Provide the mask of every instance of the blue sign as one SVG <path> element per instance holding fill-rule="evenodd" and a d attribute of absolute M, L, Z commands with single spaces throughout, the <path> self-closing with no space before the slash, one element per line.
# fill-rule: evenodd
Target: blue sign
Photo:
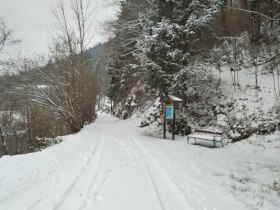
<path fill-rule="evenodd" d="M 173 119 L 173 106 L 166 106 L 165 109 L 165 118 L 168 119 Z"/>

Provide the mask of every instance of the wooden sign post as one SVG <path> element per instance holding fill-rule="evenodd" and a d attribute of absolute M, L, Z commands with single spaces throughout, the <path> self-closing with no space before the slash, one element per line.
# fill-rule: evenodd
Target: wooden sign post
<path fill-rule="evenodd" d="M 165 97 L 164 97 L 162 101 L 163 115 L 163 127 L 164 133 L 163 138 L 166 139 L 166 122 L 169 121 L 170 125 L 172 128 L 172 140 L 175 140 L 175 123 L 176 119 L 175 112 L 177 107 L 176 106 L 178 102 L 182 102 L 182 100 L 181 99 L 174 96 L 169 96 L 169 95 Z"/>

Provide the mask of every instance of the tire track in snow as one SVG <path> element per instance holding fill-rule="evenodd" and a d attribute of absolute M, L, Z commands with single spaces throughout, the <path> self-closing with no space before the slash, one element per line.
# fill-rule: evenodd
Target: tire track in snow
<path fill-rule="evenodd" d="M 105 171 L 98 173 L 94 176 L 94 179 L 95 181 L 91 183 L 86 194 L 86 198 L 82 204 L 79 209 L 80 210 L 94 209 L 94 203 L 96 200 L 100 200 L 102 197 L 103 190 L 102 192 L 102 190 L 106 185 L 111 176 L 114 171 L 113 169 L 109 169 Z"/>
<path fill-rule="evenodd" d="M 144 165 L 156 195 L 158 199 L 158 202 L 162 210 L 171 210 L 169 209 L 184 210 L 193 209 L 189 205 L 184 198 L 184 195 L 180 191 L 177 186 L 166 173 L 159 165 L 155 159 L 151 156 L 137 138 L 129 132 L 124 128 L 121 129 L 131 138 L 134 145 L 138 150 L 142 157 Z"/>
<path fill-rule="evenodd" d="M 127 130 L 120 126 L 118 126 L 120 131 L 124 131 L 126 135 L 122 134 L 122 138 L 117 138 L 111 135 L 110 138 L 118 143 L 125 151 L 128 156 L 128 159 L 124 163 L 114 167 L 114 169 L 110 169 L 115 172 L 118 170 L 120 170 L 125 167 L 129 167 L 135 165 L 141 165 L 147 175 L 148 180 L 149 180 L 155 195 L 157 202 L 158 209 L 165 210 L 170 210 L 170 208 L 166 208 L 162 199 L 159 189 L 158 184 L 157 185 L 154 176 L 148 166 L 147 161 L 144 154 L 143 153 L 135 143 L 135 139 L 134 138 Z M 132 140 L 134 141 L 130 141 L 130 138 L 134 139 Z M 184 210 L 186 210 L 185 207 Z M 177 209 L 180 210 L 182 209 Z"/>
<path fill-rule="evenodd" d="M 97 169 L 99 164 L 103 149 L 104 145 L 104 135 L 105 129 L 103 124 L 102 123 L 101 136 L 99 139 L 96 143 L 94 148 L 89 159 L 86 155 L 82 156 L 84 157 L 86 161 L 84 165 L 84 169 L 81 172 L 81 173 L 76 176 L 74 180 L 68 187 L 60 197 L 58 201 L 53 208 L 53 210 L 65 209 L 73 209 L 73 207 L 69 208 L 67 208 L 67 204 L 68 206 L 70 204 L 66 201 L 73 199 L 77 199 L 76 205 L 77 204 L 78 206 L 74 209 L 80 209 L 80 205 L 82 206 L 83 204 L 79 204 L 84 198 L 82 197 L 84 193 L 88 191 L 87 187 L 91 185 L 92 184 L 84 183 L 85 181 L 89 179 L 91 180 L 91 183 L 94 183 L 97 175 Z"/>
<path fill-rule="evenodd" d="M 106 135 L 106 139 L 116 142 L 125 152 L 128 156 L 126 160 L 115 165 L 111 167 L 107 168 L 101 171 L 99 167 L 99 173 L 96 174 L 95 179 L 96 181 L 91 185 L 87 194 L 87 198 L 83 204 L 81 205 L 79 210 L 88 210 L 97 208 L 96 203 L 99 200 L 103 198 L 102 194 L 104 193 L 105 188 L 112 176 L 122 169 L 137 165 L 141 166 L 146 174 L 146 177 L 152 185 L 152 189 L 154 189 L 158 208 L 156 209 L 166 210 L 161 199 L 159 192 L 156 185 L 153 177 L 147 167 L 140 153 L 138 148 L 135 146 L 133 142 L 129 141 L 130 139 L 129 135 L 124 135 L 118 132 L 113 134 L 107 131 Z M 123 131 L 123 129 L 118 129 L 118 131 Z M 115 136 L 121 134 L 118 138 Z"/>
<path fill-rule="evenodd" d="M 204 209 L 208 209 L 204 204 L 203 206 L 203 202 L 207 202 L 205 197 L 198 189 L 191 185 L 193 184 L 187 181 L 182 181 L 184 180 L 188 180 L 187 178 L 181 179 L 183 178 L 176 179 L 176 176 L 173 175 L 169 177 L 173 180 L 175 180 L 174 182 L 180 191 L 183 196 L 184 194 L 185 199 L 191 206 L 195 206 L 194 209 L 199 208 Z M 167 158 L 166 158 L 164 153 L 160 150 L 156 148 L 153 148 L 153 151 L 157 153 L 159 157 L 165 157 L 165 160 L 168 164 L 167 165 L 168 170 L 170 167 L 169 159 Z M 181 161 L 184 161 L 184 159 L 181 159 Z M 213 207 L 213 210 L 216 208 L 214 207 Z M 214 168 L 214 167 L 215 166 L 211 167 Z"/>
<path fill-rule="evenodd" d="M 145 168 L 147 173 L 148 173 L 150 179 L 153 186 L 153 188 L 158 199 L 158 203 L 159 203 L 161 209 L 164 210 L 166 209 L 163 203 L 159 190 L 153 177 L 151 173 L 151 172 L 147 166 L 147 164 L 145 164 Z"/>
<path fill-rule="evenodd" d="M 103 171 L 96 174 L 94 180 L 97 180 L 94 182 L 92 182 L 88 190 L 86 199 L 85 201 L 81 206 L 79 210 L 87 210 L 94 209 L 94 201 L 100 200 L 102 198 L 102 194 L 104 190 L 104 187 L 108 184 L 111 177 L 118 171 L 131 165 L 135 164 L 138 160 L 138 156 L 132 157 L 130 149 L 126 145 L 125 141 L 121 141 L 110 133 L 106 133 L 106 137 L 111 140 L 117 142 L 126 152 L 128 156 L 127 160 L 122 163 L 116 165 Z"/>
<path fill-rule="evenodd" d="M 143 160 L 143 156 L 135 144 L 135 143 L 131 142 L 131 144 L 128 144 L 129 137 L 131 137 L 131 135 L 127 130 L 122 127 L 119 127 L 122 129 L 119 129 L 125 131 L 127 138 L 126 140 L 121 141 L 117 139 L 116 139 L 119 143 L 125 150 L 127 153 L 129 157 L 128 161 L 127 166 L 135 164 L 139 164 L 142 163 L 144 169 L 147 174 L 148 178 L 150 181 L 153 189 L 157 199 L 158 208 L 162 210 L 166 210 L 166 208 L 164 206 L 162 199 L 160 195 L 159 190 L 150 171 L 147 166 L 144 159 Z"/>

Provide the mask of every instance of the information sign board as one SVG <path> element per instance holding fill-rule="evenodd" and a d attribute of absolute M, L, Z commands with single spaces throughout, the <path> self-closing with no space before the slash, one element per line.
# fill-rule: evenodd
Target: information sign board
<path fill-rule="evenodd" d="M 174 107 L 172 106 L 166 106 L 165 109 L 165 118 L 168 119 L 173 119 L 173 117 L 174 109 L 173 111 Z"/>

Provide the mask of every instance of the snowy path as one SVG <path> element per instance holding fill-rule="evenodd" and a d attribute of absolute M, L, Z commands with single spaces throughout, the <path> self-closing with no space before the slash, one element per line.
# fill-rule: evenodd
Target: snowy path
<path fill-rule="evenodd" d="M 252 154 L 241 150 L 237 147 L 228 147 L 224 149 L 211 149 L 187 144 L 185 140 L 173 141 L 167 141 L 145 136 L 135 126 L 134 121 L 120 121 L 108 115 L 100 115 L 96 122 L 87 126 L 78 134 L 66 136 L 65 141 L 58 145 L 49 148 L 41 152 L 10 157 L 4 157 L 0 159 L 0 210 L 186 210 L 190 209 L 205 210 L 232 209 L 250 209 L 260 200 L 250 198 L 250 194 L 246 195 L 249 200 L 242 203 L 235 198 L 231 192 L 232 186 L 243 187 L 241 190 L 248 185 L 248 191 L 244 191 L 249 193 L 251 188 L 258 193 L 262 192 L 266 184 L 256 188 L 256 182 L 262 177 L 270 176 L 272 182 L 280 177 L 279 171 L 280 167 L 275 155 L 265 157 L 263 151 L 260 156 L 254 151 L 255 161 L 248 161 Z M 277 194 L 275 193 L 276 199 L 263 204 L 272 207 L 277 206 Z M 270 199 L 275 194 L 267 194 Z M 253 172 L 259 170 L 259 175 Z M 263 197 L 263 193 L 257 196 Z"/>
<path fill-rule="evenodd" d="M 136 137 L 124 127 L 116 123 L 113 118 L 107 115 L 103 115 L 93 124 L 87 127 L 77 135 L 69 136 L 68 141 L 40 153 L 14 157 L 16 165 L 11 166 L 8 173 L 14 172 L 13 177 L 5 177 L 5 183 L 1 182 L 0 209 L 10 210 L 23 209 L 29 210 L 36 209 L 52 209 L 56 210 L 63 209 L 67 210 L 90 209 L 119 209 L 123 210 L 128 209 L 150 210 L 187 209 L 191 209 L 180 194 L 174 184 L 157 164 L 155 160 L 149 155 Z M 1 160 L 0 173 L 6 173 L 2 168 L 4 169 L 6 156 Z M 5 192 L 12 192 L 6 195 Z"/>

